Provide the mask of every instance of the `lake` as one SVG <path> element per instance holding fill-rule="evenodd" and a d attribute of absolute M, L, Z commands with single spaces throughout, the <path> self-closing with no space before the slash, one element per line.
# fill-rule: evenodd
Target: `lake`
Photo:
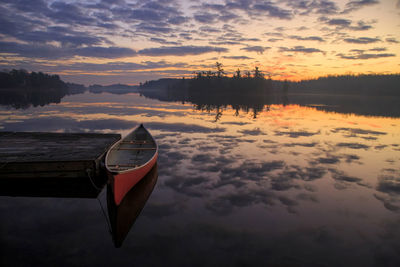
<path fill-rule="evenodd" d="M 400 266 L 400 119 L 395 117 L 358 115 L 324 110 L 316 103 L 312 106 L 293 104 L 270 104 L 255 112 L 250 108 L 196 108 L 191 103 L 167 102 L 146 98 L 136 93 L 118 95 L 85 93 L 65 97 L 57 104 L 21 109 L 0 106 L 0 131 L 84 132 L 117 133 L 125 135 L 139 123 L 143 123 L 159 143 L 158 178 L 153 191 L 120 248 L 115 248 L 107 220 L 107 211 L 104 215 L 101 208 L 107 206 L 106 188 L 101 192 L 97 199 L 18 197 L 0 196 L 1 266 L 41 265 L 62 266 L 108 266 L 112 265 L 149 266 Z"/>

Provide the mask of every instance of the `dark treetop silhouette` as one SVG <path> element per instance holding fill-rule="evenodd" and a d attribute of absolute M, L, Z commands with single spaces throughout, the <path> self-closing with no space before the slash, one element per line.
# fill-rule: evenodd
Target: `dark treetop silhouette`
<path fill-rule="evenodd" d="M 27 108 L 32 105 L 35 106 L 43 106 L 50 103 L 59 103 L 62 98 L 67 94 L 80 93 L 84 92 L 85 88 L 84 86 L 70 83 L 63 82 L 58 75 L 51 75 L 40 72 L 33 72 L 29 73 L 24 70 L 15 70 L 0 72 L 0 105 L 8 105 L 17 108 Z"/>
<path fill-rule="evenodd" d="M 222 64 L 217 62 L 217 72 L 207 71 L 195 72 L 195 77 L 188 79 L 164 79 L 146 82 L 139 87 L 139 92 L 146 97 L 154 98 L 164 101 L 192 102 L 197 110 L 216 111 L 216 120 L 220 117 L 224 108 L 231 106 L 238 115 L 240 110 L 247 112 L 252 111 L 254 119 L 266 105 L 268 109 L 271 104 L 296 104 L 314 106 L 319 109 L 347 113 L 354 113 L 362 115 L 400 116 L 400 111 L 397 106 L 400 95 L 400 75 L 361 75 L 331 76 L 298 82 L 280 81 L 275 81 L 270 78 L 266 79 L 260 70 L 256 66 L 252 75 L 248 70 L 243 77 L 239 69 L 230 77 L 225 76 Z"/>

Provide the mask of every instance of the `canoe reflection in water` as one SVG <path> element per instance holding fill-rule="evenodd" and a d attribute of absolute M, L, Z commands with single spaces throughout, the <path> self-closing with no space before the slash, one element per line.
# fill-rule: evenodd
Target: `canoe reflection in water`
<path fill-rule="evenodd" d="M 112 236 L 115 247 L 119 248 L 122 244 L 129 232 L 132 226 L 136 220 L 146 203 L 153 190 L 158 178 L 158 168 L 156 163 L 152 169 L 134 186 L 131 189 L 124 197 L 119 205 L 115 204 L 113 192 L 111 186 L 107 184 L 107 201 L 108 215 L 110 223 Z"/>

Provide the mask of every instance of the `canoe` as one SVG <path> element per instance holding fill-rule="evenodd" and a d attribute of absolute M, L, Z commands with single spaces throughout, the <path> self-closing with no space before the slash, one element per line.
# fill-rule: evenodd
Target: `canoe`
<path fill-rule="evenodd" d="M 105 160 L 105 164 L 110 184 L 113 192 L 116 205 L 119 205 L 127 192 L 145 176 L 152 168 L 157 161 L 158 153 L 158 147 L 153 137 L 142 124 L 141 124 L 124 138 L 113 145 L 107 152 Z"/>
<path fill-rule="evenodd" d="M 154 188 L 158 178 L 157 164 L 155 164 L 153 168 L 127 193 L 119 205 L 115 204 L 113 193 L 110 185 L 107 185 L 107 206 L 110 223 L 111 233 L 115 247 L 119 248 L 122 244 L 136 220 L 141 212 L 152 192 Z"/>

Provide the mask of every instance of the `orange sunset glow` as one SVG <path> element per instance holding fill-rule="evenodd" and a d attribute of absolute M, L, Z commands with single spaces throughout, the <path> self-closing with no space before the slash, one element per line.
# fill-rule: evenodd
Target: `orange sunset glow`
<path fill-rule="evenodd" d="M 112 1 L 56 1 L 50 0 L 24 1 L 1 1 L 0 32 L 0 68 L 5 69 L 22 69 L 57 74 L 65 81 L 86 84 L 108 84 L 113 83 L 138 84 L 147 80 L 169 77 L 177 78 L 193 76 L 193 72 L 213 69 L 216 61 L 222 62 L 225 71 L 229 77 L 238 69 L 245 71 L 258 67 L 265 74 L 277 80 L 301 80 L 330 75 L 355 74 L 391 74 L 400 72 L 400 0 L 304 0 L 276 0 L 272 1 L 252 0 L 187 1 L 179 0 L 145 1 L 116 0 Z"/>

